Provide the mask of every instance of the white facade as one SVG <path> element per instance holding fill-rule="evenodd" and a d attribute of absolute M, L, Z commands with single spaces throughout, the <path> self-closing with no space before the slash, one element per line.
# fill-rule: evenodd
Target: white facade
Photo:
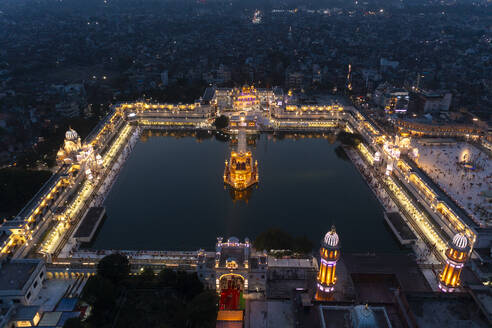
<path fill-rule="evenodd" d="M 16 259 L 2 263 L 0 269 L 0 308 L 7 308 L 14 304 L 30 305 L 37 297 L 41 288 L 46 275 L 46 269 L 44 261 L 37 259 Z"/>

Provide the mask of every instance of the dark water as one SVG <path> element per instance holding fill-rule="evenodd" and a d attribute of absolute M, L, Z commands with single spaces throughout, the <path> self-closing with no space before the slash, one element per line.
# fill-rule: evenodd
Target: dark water
<path fill-rule="evenodd" d="M 334 223 L 340 236 L 343 249 L 352 252 L 388 252 L 399 251 L 396 241 L 384 222 L 382 208 L 352 163 L 340 159 L 335 153 L 336 144 L 330 144 L 327 139 L 273 140 L 270 136 L 262 135 L 253 148 L 253 156 L 259 162 L 260 181 L 258 188 L 253 190 L 248 203 L 232 200 L 228 191 L 224 189 L 222 178 L 225 160 L 229 158 L 230 144 L 210 139 L 200 142 L 192 137 L 177 138 L 157 136 L 137 143 L 106 200 L 107 217 L 92 246 L 98 249 L 196 250 L 200 248 L 213 249 L 217 236 L 236 236 L 242 240 L 246 237 L 253 239 L 256 235 L 270 227 L 279 227 L 294 235 L 307 235 L 316 245 Z"/>

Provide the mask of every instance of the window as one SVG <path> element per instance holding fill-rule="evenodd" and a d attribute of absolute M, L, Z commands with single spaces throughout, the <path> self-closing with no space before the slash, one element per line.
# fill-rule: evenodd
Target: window
<path fill-rule="evenodd" d="M 29 300 L 31 296 L 31 292 L 30 292 L 26 295 L 26 299 Z"/>
<path fill-rule="evenodd" d="M 33 286 L 33 288 L 36 288 L 38 284 L 38 280 L 37 282 L 36 280 Z"/>
<path fill-rule="evenodd" d="M 14 299 L 12 300 L 14 304 L 19 304 L 20 302 L 20 300 L 18 299 Z"/>
<path fill-rule="evenodd" d="M 44 274 L 44 273 L 42 270 L 39 276 L 39 278 L 42 278 Z"/>

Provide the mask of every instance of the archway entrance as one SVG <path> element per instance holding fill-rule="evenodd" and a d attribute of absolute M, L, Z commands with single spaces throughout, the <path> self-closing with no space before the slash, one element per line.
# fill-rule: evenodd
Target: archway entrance
<path fill-rule="evenodd" d="M 239 310 L 244 309 L 244 301 L 243 297 L 244 287 L 244 277 L 238 274 L 231 274 L 223 274 L 219 280 L 219 294 L 220 292 L 219 310 Z"/>

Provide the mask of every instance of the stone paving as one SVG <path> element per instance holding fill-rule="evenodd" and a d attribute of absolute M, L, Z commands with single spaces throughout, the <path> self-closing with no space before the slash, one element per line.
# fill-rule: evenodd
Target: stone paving
<path fill-rule="evenodd" d="M 491 160 L 487 154 L 468 143 L 464 142 L 457 142 L 452 144 L 425 146 L 417 144 L 419 151 L 419 158 L 417 162 L 418 166 L 423 170 L 452 198 L 473 218 L 482 224 L 488 225 L 492 226 L 492 205 L 491 201 L 492 191 L 492 169 Z"/>

